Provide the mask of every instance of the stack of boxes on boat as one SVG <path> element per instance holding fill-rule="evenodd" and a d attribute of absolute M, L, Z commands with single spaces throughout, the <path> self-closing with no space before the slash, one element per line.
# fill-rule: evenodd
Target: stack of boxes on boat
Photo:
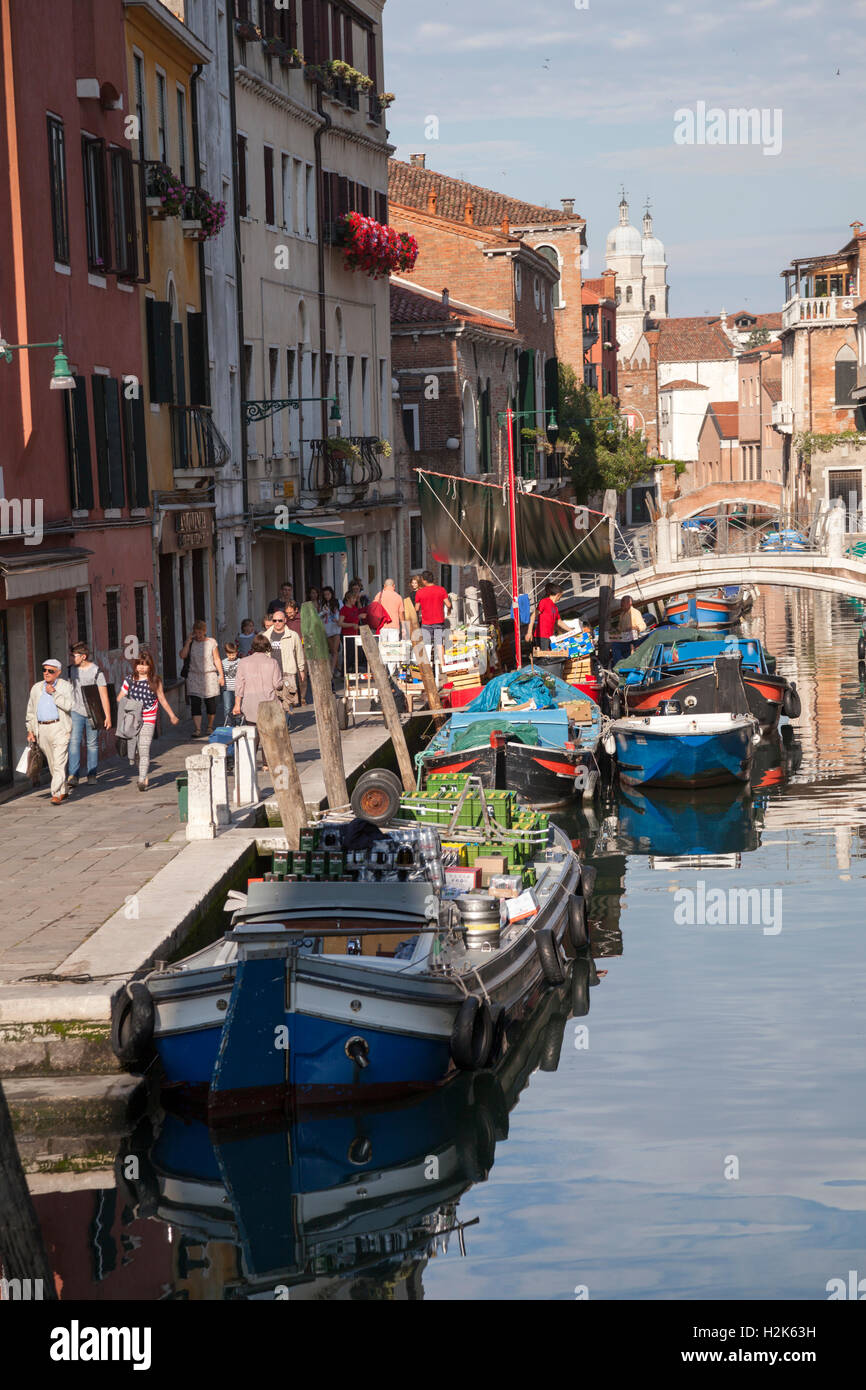
<path fill-rule="evenodd" d="M 465 626 L 452 629 L 450 646 L 439 664 L 439 672 L 443 701 L 455 709 L 471 702 L 480 692 L 484 676 L 490 664 L 492 654 L 489 632 L 486 627 Z"/>

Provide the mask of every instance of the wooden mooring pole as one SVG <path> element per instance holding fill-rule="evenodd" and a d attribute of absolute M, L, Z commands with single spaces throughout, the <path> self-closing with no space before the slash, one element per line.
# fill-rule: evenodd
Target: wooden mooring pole
<path fill-rule="evenodd" d="M 279 700 L 262 701 L 258 709 L 256 724 L 273 781 L 277 803 L 290 850 L 300 850 L 299 838 L 301 829 L 307 825 L 307 814 L 303 793 L 286 722 L 285 712 Z"/>
<path fill-rule="evenodd" d="M 326 796 L 329 806 L 333 809 L 347 805 L 349 800 L 335 700 L 331 683 L 332 677 L 327 639 L 322 623 L 313 604 L 304 602 L 301 609 L 301 618 L 304 650 L 308 669 L 318 733 Z"/>
<path fill-rule="evenodd" d="M 362 643 L 378 694 L 386 726 L 393 743 L 405 792 L 413 792 L 416 785 L 411 758 L 391 687 L 389 675 L 381 656 L 377 640 L 368 626 L 361 626 L 360 633 Z"/>
<path fill-rule="evenodd" d="M 443 710 L 433 671 L 427 658 L 421 627 L 415 607 L 411 599 L 407 597 L 404 601 L 404 610 L 410 626 L 410 636 L 413 660 L 418 666 L 430 710 L 438 724 L 448 717 L 447 712 Z"/>

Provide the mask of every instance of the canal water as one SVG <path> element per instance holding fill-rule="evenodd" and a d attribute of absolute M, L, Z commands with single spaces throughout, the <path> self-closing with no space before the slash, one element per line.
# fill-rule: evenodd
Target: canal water
<path fill-rule="evenodd" d="M 121 1144 L 118 1189 L 81 1194 L 80 1234 L 89 1258 L 68 1270 L 69 1296 L 88 1298 L 493 1299 L 825 1299 L 829 1281 L 866 1273 L 866 1126 L 862 1078 L 866 1036 L 866 856 L 866 699 L 855 656 L 860 617 L 854 602 L 828 596 L 767 590 L 743 626 L 777 655 L 779 672 L 797 681 L 803 713 L 782 739 L 759 749 L 753 790 L 745 795 L 620 796 L 562 818 L 598 872 L 592 912 L 594 965 L 551 996 L 514 1047 L 500 1078 L 464 1078 L 447 1093 L 376 1115 L 302 1116 L 288 1129 L 215 1144 L 202 1127 L 161 1116 Z M 50 1245 L 72 1219 L 71 1207 L 49 1197 L 36 1199 Z"/>

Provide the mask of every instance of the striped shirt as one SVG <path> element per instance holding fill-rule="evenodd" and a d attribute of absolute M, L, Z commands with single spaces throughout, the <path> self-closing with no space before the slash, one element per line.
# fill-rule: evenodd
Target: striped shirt
<path fill-rule="evenodd" d="M 129 682 L 126 678 L 121 688 L 120 694 L 143 704 L 142 720 L 144 724 L 156 725 L 158 703 L 157 696 L 146 680 Z"/>

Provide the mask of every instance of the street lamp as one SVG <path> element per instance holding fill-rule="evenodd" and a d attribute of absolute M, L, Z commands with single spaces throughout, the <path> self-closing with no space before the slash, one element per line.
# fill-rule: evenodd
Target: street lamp
<path fill-rule="evenodd" d="M 516 666 L 519 670 L 522 663 L 518 601 L 518 575 L 516 537 L 515 461 L 514 456 L 513 421 L 527 417 L 536 418 L 537 412 L 533 410 L 514 412 L 509 405 L 505 412 L 498 412 L 497 421 L 500 427 L 506 424 L 508 458 L 511 573 L 513 601 L 512 605 Z M 558 426 L 552 406 L 548 413 L 547 433 L 558 432 Z"/>
<path fill-rule="evenodd" d="M 58 337 L 57 341 L 40 343 L 11 344 L 0 338 L 0 358 L 11 365 L 13 358 L 12 352 L 37 348 L 52 347 L 56 349 L 54 360 L 54 370 L 50 382 L 50 390 L 75 390 L 75 383 L 63 345 L 62 338 Z"/>

